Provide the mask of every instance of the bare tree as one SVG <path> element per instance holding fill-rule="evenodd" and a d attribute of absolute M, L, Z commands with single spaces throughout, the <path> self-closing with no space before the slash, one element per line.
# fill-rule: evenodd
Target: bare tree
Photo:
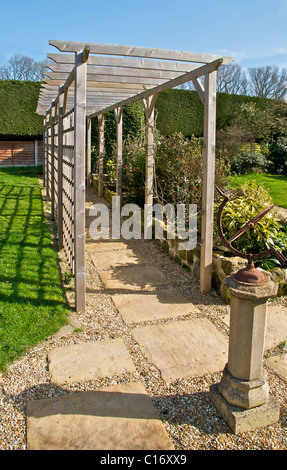
<path fill-rule="evenodd" d="M 251 68 L 248 69 L 250 82 L 250 94 L 256 96 L 274 99 L 283 99 L 286 93 L 287 75 L 287 70 L 283 68 L 281 70 L 277 67 L 265 66 L 267 67 Z"/>
<path fill-rule="evenodd" d="M 228 64 L 219 68 L 217 74 L 217 91 L 219 92 L 233 94 L 239 94 L 246 95 L 248 91 L 248 82 L 247 77 L 245 72 L 240 65 L 236 64 Z M 195 89 L 192 80 L 178 87 L 179 88 L 194 90 Z"/>
<path fill-rule="evenodd" d="M 236 64 L 228 64 L 228 65 L 220 67 L 218 71 L 217 87 L 217 91 L 226 93 L 235 94 L 247 94 L 248 86 L 248 82 L 245 71 L 241 67 L 240 65 Z"/>
<path fill-rule="evenodd" d="M 43 76 L 44 68 L 44 62 L 38 61 L 38 62 L 26 56 L 16 55 L 9 59 L 8 63 L 0 68 L 0 79 L 5 80 L 41 81 Z"/>

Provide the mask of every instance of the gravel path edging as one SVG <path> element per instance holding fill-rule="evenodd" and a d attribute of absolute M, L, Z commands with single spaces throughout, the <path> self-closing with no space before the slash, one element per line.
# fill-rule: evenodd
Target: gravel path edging
<path fill-rule="evenodd" d="M 111 297 L 104 289 L 90 255 L 86 252 L 87 292 L 87 308 L 85 313 L 74 314 L 73 310 L 74 302 L 73 284 L 65 286 L 67 296 L 73 315 L 74 326 L 65 334 L 57 334 L 38 345 L 9 367 L 8 371 L 0 379 L 0 450 L 26 450 L 26 432 L 25 409 L 28 401 L 48 398 L 80 391 L 97 390 L 103 387 L 131 381 L 141 381 L 159 413 L 167 431 L 177 450 L 286 450 L 287 434 L 287 384 L 265 364 L 271 393 L 280 403 L 280 421 L 275 425 L 253 432 L 233 435 L 209 398 L 209 387 L 220 380 L 222 372 L 198 377 L 178 380 L 167 384 L 162 380 L 159 370 L 144 357 L 131 332 L 132 328 L 146 323 L 126 325 L 112 301 Z M 51 383 L 47 363 L 47 352 L 52 349 L 78 343 L 112 338 L 122 338 L 129 351 L 137 370 L 136 372 L 89 382 L 71 384 L 61 387 Z M 154 241 L 136 240 L 136 244 L 138 249 L 169 278 L 173 285 L 192 302 L 196 305 L 200 312 L 183 318 L 200 317 L 209 319 L 228 339 L 228 329 L 223 319 L 230 309 L 214 291 L 205 296 L 200 295 L 198 283 L 195 279 L 173 260 L 163 253 Z M 266 352 L 266 356 L 283 353 L 282 345 Z M 67 270 L 62 252 L 60 254 L 62 275 Z M 271 302 L 287 306 L 287 298 L 284 297 Z M 176 321 L 179 319 L 159 320 L 162 321 Z"/>

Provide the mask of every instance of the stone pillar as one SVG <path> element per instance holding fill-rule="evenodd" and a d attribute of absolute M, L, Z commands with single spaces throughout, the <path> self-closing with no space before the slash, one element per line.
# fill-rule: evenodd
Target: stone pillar
<path fill-rule="evenodd" d="M 234 433 L 252 431 L 261 427 L 276 423 L 279 419 L 279 405 L 269 394 L 269 388 L 263 368 L 263 363 L 267 307 L 267 299 L 276 294 L 276 285 L 269 280 L 261 284 L 256 285 L 240 283 L 234 276 L 230 276 L 222 284 L 228 289 L 231 299 L 229 346 L 228 362 L 223 372 L 222 378 L 219 384 L 211 386 L 210 391 L 211 399 Z"/>

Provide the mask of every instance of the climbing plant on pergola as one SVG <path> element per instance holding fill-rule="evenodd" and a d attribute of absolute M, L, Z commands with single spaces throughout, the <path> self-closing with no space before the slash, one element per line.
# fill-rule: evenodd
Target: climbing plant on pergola
<path fill-rule="evenodd" d="M 233 58 L 197 53 L 147 48 L 77 42 L 53 41 L 48 42 L 61 52 L 46 55 L 54 62 L 45 64 L 52 71 L 45 74 L 38 101 L 37 113 L 44 116 L 44 181 L 48 197 L 51 201 L 52 213 L 57 223 L 60 249 L 64 248 L 70 267 L 75 277 L 75 289 L 76 311 L 85 311 L 85 186 L 90 183 L 91 171 L 91 118 L 98 117 L 99 127 L 99 196 L 103 195 L 104 118 L 108 111 L 114 110 L 117 127 L 117 175 L 116 194 L 121 197 L 122 189 L 122 116 L 124 106 L 135 101 L 141 100 L 145 111 L 147 150 L 146 158 L 145 203 L 153 205 L 154 157 L 154 108 L 157 96 L 161 91 L 173 88 L 192 80 L 204 106 L 204 140 L 200 280 L 201 293 L 208 293 L 211 288 L 212 262 L 216 119 L 216 78 L 218 67 L 232 62 Z"/>

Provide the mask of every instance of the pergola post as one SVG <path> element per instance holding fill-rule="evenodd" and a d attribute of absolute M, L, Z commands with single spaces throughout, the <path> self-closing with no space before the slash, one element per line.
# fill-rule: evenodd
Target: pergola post
<path fill-rule="evenodd" d="M 51 200 L 49 181 L 49 145 L 51 137 L 50 135 L 49 137 L 49 128 L 51 125 L 51 109 L 47 112 L 46 117 L 46 146 L 45 150 L 46 162 L 45 174 L 46 184 L 46 192 L 47 200 Z"/>
<path fill-rule="evenodd" d="M 46 113 L 43 119 L 43 186 L 45 189 L 46 185 L 46 146 L 47 148 L 46 143 L 47 125 L 47 115 Z"/>
<path fill-rule="evenodd" d="M 85 137 L 86 117 L 88 117 L 88 141 L 92 117 L 98 117 L 99 139 L 99 180 L 98 195 L 103 197 L 104 169 L 104 115 L 111 110 L 116 112 L 118 137 L 117 180 L 117 194 L 121 194 L 121 176 L 120 165 L 122 152 L 120 145 L 122 138 L 122 107 L 142 99 L 145 112 L 147 149 L 146 160 L 145 205 L 152 208 L 154 187 L 154 107 L 157 95 L 163 91 L 174 88 L 192 80 L 204 105 L 204 156 L 202 210 L 202 233 L 200 287 L 202 293 L 208 293 L 211 287 L 213 230 L 214 175 L 215 169 L 216 70 L 222 65 L 226 65 L 234 60 L 233 58 L 198 53 L 149 48 L 52 40 L 49 44 L 56 47 L 62 54 L 50 54 L 49 58 L 56 62 L 45 64 L 52 72 L 45 72 L 38 100 L 37 114 L 46 114 L 46 134 L 45 175 L 48 198 L 54 198 L 54 174 L 53 135 L 54 113 L 55 99 L 59 91 L 59 86 L 64 86 L 64 126 L 68 116 L 76 116 L 75 123 L 65 130 L 65 141 L 63 145 L 63 167 L 64 173 L 63 184 L 68 184 L 75 201 L 68 197 L 69 211 L 72 207 L 74 212 L 68 222 L 69 229 L 64 231 L 68 234 L 67 251 L 76 280 L 76 294 L 77 310 L 84 307 L 85 272 L 84 267 L 84 253 L 85 169 Z M 88 142 L 87 160 L 87 175 L 89 184 L 90 164 L 90 146 Z M 75 101 L 67 89 L 75 82 Z M 65 161 L 67 152 L 67 161 L 75 152 L 75 165 Z M 65 142 L 74 132 L 75 142 Z M 205 83 L 201 83 L 201 77 L 205 77 Z M 150 226 L 144 228 L 150 233 Z M 65 181 L 66 166 L 68 175 Z M 51 208 L 54 212 L 54 200 Z M 67 117 L 66 108 L 70 110 Z M 64 243 L 66 248 L 66 237 Z"/>
<path fill-rule="evenodd" d="M 89 187 L 91 184 L 91 119 L 88 118 L 87 121 L 87 186 Z"/>
<path fill-rule="evenodd" d="M 117 131 L 116 152 L 116 195 L 120 198 L 119 201 L 121 207 L 122 199 L 122 123 L 123 107 L 120 107 L 115 109 L 115 115 L 117 127 Z"/>
<path fill-rule="evenodd" d="M 202 202 L 202 217 L 201 240 L 200 284 L 200 290 L 202 294 L 206 294 L 211 291 L 212 268 L 213 238 L 214 193 L 215 175 L 215 151 L 216 129 L 216 80 L 217 72 L 213 71 L 205 75 L 205 82 L 204 87 L 205 91 L 204 102 L 204 141 L 203 164 L 203 179 Z"/>
<path fill-rule="evenodd" d="M 74 133 L 75 143 L 75 173 L 74 177 L 75 181 L 75 186 L 74 207 L 75 213 L 74 222 L 75 266 L 75 303 L 76 311 L 85 311 L 85 161 L 86 137 L 86 60 L 83 60 L 84 54 L 80 53 L 75 55 L 75 129 Z"/>
<path fill-rule="evenodd" d="M 142 101 L 144 109 L 146 121 L 146 143 L 147 147 L 146 156 L 146 164 L 145 187 L 145 204 L 151 207 L 153 203 L 153 194 L 154 186 L 153 188 L 154 178 L 154 131 L 155 127 L 154 116 L 154 108 L 157 94 L 155 94 L 143 99 Z"/>
<path fill-rule="evenodd" d="M 51 214 L 54 219 L 55 213 L 54 209 L 55 195 L 55 190 L 54 169 L 54 143 L 55 135 L 54 137 L 55 131 L 54 133 L 55 113 L 55 107 L 54 103 L 51 109 L 51 191 L 50 195 L 51 203 Z"/>
<path fill-rule="evenodd" d="M 48 154 L 49 144 L 49 134 L 48 136 L 49 131 L 48 126 L 49 128 L 49 112 L 47 112 L 46 115 L 46 122 L 45 141 L 45 146 L 44 153 L 45 163 L 44 178 L 46 190 L 46 195 L 48 200 Z"/>
<path fill-rule="evenodd" d="M 104 168 L 104 164 L 105 142 L 104 131 L 105 123 L 104 114 L 98 116 L 98 120 L 99 140 L 99 180 L 98 193 L 99 197 L 103 197 L 103 188 Z"/>
<path fill-rule="evenodd" d="M 59 250 L 63 249 L 63 117 L 64 95 L 64 89 L 60 87 L 59 92 L 59 96 L 58 119 L 58 240 Z"/>

